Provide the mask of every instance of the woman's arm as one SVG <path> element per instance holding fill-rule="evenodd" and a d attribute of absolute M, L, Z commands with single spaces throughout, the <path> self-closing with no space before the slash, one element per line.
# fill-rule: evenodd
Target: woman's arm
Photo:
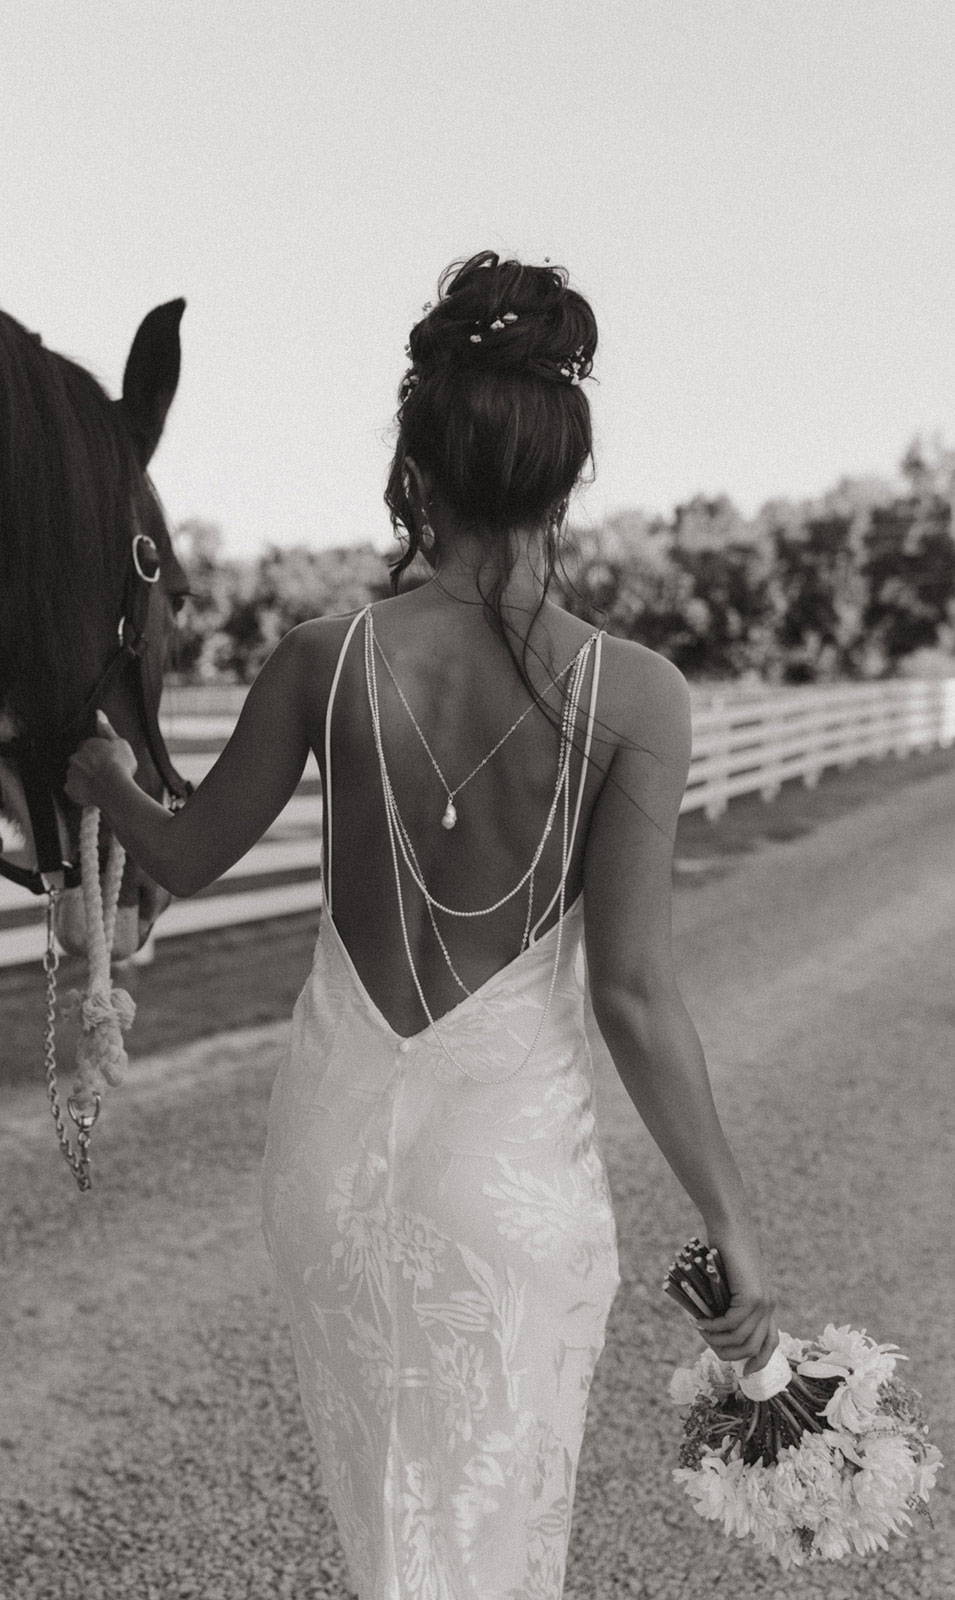
<path fill-rule="evenodd" d="M 683 1188 L 701 1214 L 709 1242 L 720 1246 L 734 1299 L 726 1316 L 707 1323 L 705 1336 L 723 1360 L 755 1356 L 761 1366 L 777 1343 L 771 1301 L 763 1279 L 754 1219 L 742 1179 L 717 1115 L 701 1043 L 680 995 L 673 967 L 671 905 L 673 844 L 691 756 L 690 694 L 684 677 L 665 657 L 643 654 L 627 704 L 635 707 L 594 810 L 587 841 L 584 868 L 585 937 L 592 1002 L 596 1020 L 629 1097 Z"/>
<path fill-rule="evenodd" d="M 189 896 L 220 876 L 258 841 L 288 802 L 299 783 L 309 751 L 306 686 L 313 681 L 307 667 L 314 658 L 314 633 L 322 624 L 312 622 L 292 629 L 273 650 L 250 688 L 232 736 L 206 778 L 175 815 L 145 794 L 134 782 L 135 756 L 101 716 L 102 736 L 82 742 L 70 763 L 65 791 L 78 804 L 100 806 L 117 838 L 146 873 L 176 896 Z"/>

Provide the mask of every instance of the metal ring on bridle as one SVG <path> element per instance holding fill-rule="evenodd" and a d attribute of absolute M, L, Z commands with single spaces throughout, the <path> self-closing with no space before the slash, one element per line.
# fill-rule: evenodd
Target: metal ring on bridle
<path fill-rule="evenodd" d="M 150 536 L 143 533 L 138 533 L 132 539 L 132 557 L 134 566 L 138 574 L 146 583 L 151 584 L 157 582 L 160 576 L 160 563 L 158 551 L 155 543 Z M 146 560 L 152 560 L 155 564 L 151 573 L 144 570 L 140 557 L 139 547 L 141 542 L 148 549 Z"/>
<path fill-rule="evenodd" d="M 95 1123 L 100 1112 L 101 1097 L 99 1093 L 94 1091 L 95 1108 L 91 1111 L 79 1109 L 72 1094 L 67 1101 L 67 1109 L 72 1119 L 81 1132 L 88 1133 Z"/>

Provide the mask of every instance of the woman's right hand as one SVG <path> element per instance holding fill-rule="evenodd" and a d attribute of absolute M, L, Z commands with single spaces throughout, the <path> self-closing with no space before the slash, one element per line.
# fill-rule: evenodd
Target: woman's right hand
<path fill-rule="evenodd" d="M 720 1317 L 695 1319 L 695 1324 L 702 1336 L 722 1361 L 729 1362 L 747 1359 L 744 1376 L 761 1369 L 770 1358 L 778 1342 L 779 1329 L 775 1316 L 775 1301 L 767 1283 L 758 1248 L 753 1233 L 738 1229 L 707 1231 L 708 1244 L 718 1248 L 722 1258 L 731 1295 L 730 1308 Z"/>

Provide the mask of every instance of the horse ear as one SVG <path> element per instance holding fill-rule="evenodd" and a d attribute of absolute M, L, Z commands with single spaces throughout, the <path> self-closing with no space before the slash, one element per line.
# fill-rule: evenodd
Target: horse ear
<path fill-rule="evenodd" d="M 154 308 L 147 314 L 136 333 L 125 367 L 120 405 L 133 438 L 142 467 L 146 467 L 161 437 L 167 413 L 177 389 L 180 367 L 179 325 L 186 305 L 185 299 L 179 298 Z"/>

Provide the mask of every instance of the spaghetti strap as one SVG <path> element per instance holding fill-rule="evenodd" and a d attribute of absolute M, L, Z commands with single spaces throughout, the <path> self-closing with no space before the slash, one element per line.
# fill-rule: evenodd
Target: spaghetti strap
<path fill-rule="evenodd" d="M 356 627 L 370 609 L 370 604 L 355 615 L 347 631 L 339 651 L 325 712 L 325 782 L 323 796 L 323 806 L 325 826 L 325 846 L 323 854 L 323 895 L 328 912 L 332 913 L 331 872 L 332 830 L 331 726 L 332 709 L 346 651 Z"/>
<path fill-rule="evenodd" d="M 581 807 L 588 765 L 596 708 L 596 701 L 600 672 L 602 646 L 604 630 L 600 628 L 595 635 L 593 669 L 585 743 L 572 826 L 570 833 L 567 852 L 568 861 L 572 856 Z M 528 936 L 528 945 L 533 946 L 538 940 L 540 927 L 559 900 L 563 878 L 540 917 L 535 922 Z"/>

